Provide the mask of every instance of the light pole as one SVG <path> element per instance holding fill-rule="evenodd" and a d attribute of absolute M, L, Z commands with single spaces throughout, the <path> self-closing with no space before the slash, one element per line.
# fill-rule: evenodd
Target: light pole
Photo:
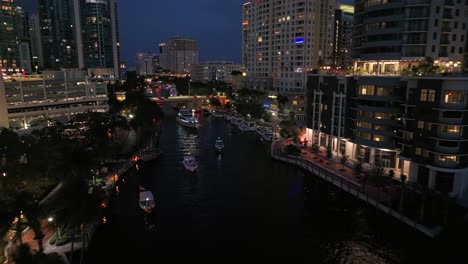
<path fill-rule="evenodd" d="M 190 96 L 191 83 L 191 79 L 188 79 L 188 95 Z"/>

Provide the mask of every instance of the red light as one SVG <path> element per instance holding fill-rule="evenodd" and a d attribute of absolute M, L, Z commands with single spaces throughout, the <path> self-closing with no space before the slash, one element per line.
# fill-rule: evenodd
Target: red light
<path fill-rule="evenodd" d="M 448 96 L 452 96 L 453 92 L 449 92 L 448 95 Z"/>
<path fill-rule="evenodd" d="M 153 124 L 154 123 L 156 123 L 156 118 L 154 116 L 152 119 Z"/>

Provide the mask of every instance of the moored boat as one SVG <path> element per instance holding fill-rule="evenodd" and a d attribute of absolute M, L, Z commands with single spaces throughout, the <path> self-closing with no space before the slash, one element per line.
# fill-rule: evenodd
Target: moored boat
<path fill-rule="evenodd" d="M 186 169 L 193 172 L 194 171 L 198 168 L 198 165 L 196 160 L 195 157 L 191 156 L 185 156 L 183 162 L 182 162 L 185 168 Z"/>

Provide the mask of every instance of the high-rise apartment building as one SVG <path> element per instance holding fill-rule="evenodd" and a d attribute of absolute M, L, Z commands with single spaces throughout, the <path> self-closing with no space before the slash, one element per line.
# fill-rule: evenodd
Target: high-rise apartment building
<path fill-rule="evenodd" d="M 416 0 L 412 1 L 356 1 L 356 15 L 353 33 L 354 76 L 315 74 L 310 74 L 308 78 L 307 103 L 307 139 L 310 144 L 315 144 L 323 148 L 330 148 L 335 158 L 346 154 L 352 162 L 362 161 L 364 168 L 383 167 L 387 172 L 393 170 L 396 176 L 405 175 L 410 182 L 448 194 L 468 206 L 468 145 L 465 141 L 468 105 L 468 77 L 461 75 L 467 42 L 468 8 L 464 1 L 440 1 Z"/>
<path fill-rule="evenodd" d="M 160 58 L 161 68 L 169 70 L 173 73 L 184 74 L 190 74 L 192 70 L 193 65 L 198 64 L 198 45 L 197 41 L 189 38 L 176 37 L 169 39 L 166 43 L 162 43 L 159 45 L 160 49 Z"/>
<path fill-rule="evenodd" d="M 112 69 L 115 75 L 118 75 L 119 69 L 119 52 L 118 26 L 116 2 L 115 0 L 80 0 L 80 14 L 82 35 L 81 35 L 84 60 L 84 65 L 88 68 L 107 68 Z"/>
<path fill-rule="evenodd" d="M 304 110 L 305 72 L 320 68 L 321 66 L 330 65 L 333 52 L 333 39 L 335 0 L 297 0 L 293 1 L 279 0 L 249 1 L 243 5 L 243 63 L 246 67 L 247 73 L 244 86 L 248 89 L 264 90 L 271 94 L 283 94 L 289 96 L 290 109 L 296 112 L 296 117 L 303 118 Z"/>
<path fill-rule="evenodd" d="M 333 39 L 333 47 L 332 64 L 332 68 L 339 69 L 346 69 L 352 65 L 352 58 L 351 54 L 352 48 L 352 36 L 353 26 L 354 10 L 354 6 L 339 4 L 335 12 L 334 34 Z"/>
<path fill-rule="evenodd" d="M 16 6 L 17 28 L 18 39 L 19 51 L 19 63 L 23 73 L 27 73 L 30 74 L 32 69 L 31 60 L 31 40 L 29 28 L 30 21 L 29 20 L 29 13 L 24 11 L 22 7 Z"/>
<path fill-rule="evenodd" d="M 78 52 L 76 34 L 78 33 L 75 22 L 75 14 L 73 11 L 73 1 L 69 0 L 39 0 L 39 19 L 43 52 L 44 68 L 48 69 L 71 68 L 79 68 L 78 59 L 79 55 Z"/>
<path fill-rule="evenodd" d="M 0 0 L 0 66 L 0 70 L 4 73 L 10 73 L 17 72 L 21 70 L 19 45 L 18 22 L 15 1 L 13 0 Z"/>
<path fill-rule="evenodd" d="M 419 63 L 427 57 L 431 57 L 438 65 L 450 71 L 461 71 L 464 60 L 467 34 L 467 26 L 466 5 L 465 1 L 425 0 L 393 1 L 389 3 L 378 1 L 367 1 L 361 0 L 355 2 L 355 12 L 353 46 L 353 53 L 355 60 L 355 67 L 359 73 L 380 74 L 397 74 L 404 69 Z"/>
<path fill-rule="evenodd" d="M 41 38 L 41 33 L 40 29 L 39 18 L 37 14 L 31 14 L 29 20 L 30 41 L 31 45 L 31 58 L 32 56 L 31 65 L 32 69 L 37 72 L 39 68 L 43 68 L 44 66 L 44 61 L 42 45 Z"/>
<path fill-rule="evenodd" d="M 117 2 L 114 0 L 39 0 L 39 12 L 42 44 L 45 68 L 86 68 L 96 72 L 107 72 L 108 75 L 118 76 L 120 56 L 118 26 Z"/>

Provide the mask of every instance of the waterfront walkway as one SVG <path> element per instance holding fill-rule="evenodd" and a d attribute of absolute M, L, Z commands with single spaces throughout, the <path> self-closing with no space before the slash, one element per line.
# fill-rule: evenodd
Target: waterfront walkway
<path fill-rule="evenodd" d="M 407 217 L 396 210 L 392 209 L 392 204 L 400 199 L 401 186 L 394 184 L 384 186 L 378 186 L 367 181 L 363 181 L 363 176 L 355 173 L 352 168 L 347 167 L 340 163 L 326 158 L 318 153 L 313 153 L 309 148 L 302 149 L 298 156 L 288 154 L 283 151 L 287 143 L 286 139 L 281 139 L 272 143 L 271 152 L 272 158 L 291 164 L 293 164 L 304 169 L 325 180 L 387 214 L 392 216 L 431 237 L 437 236 L 441 231 L 441 227 L 430 228 L 419 223 L 413 219 Z"/>

